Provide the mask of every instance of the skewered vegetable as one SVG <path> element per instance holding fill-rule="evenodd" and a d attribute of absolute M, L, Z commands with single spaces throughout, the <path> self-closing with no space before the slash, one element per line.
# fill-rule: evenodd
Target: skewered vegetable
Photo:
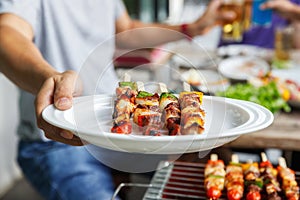
<path fill-rule="evenodd" d="M 262 161 L 260 164 L 260 174 L 264 184 L 263 189 L 264 192 L 266 196 L 267 197 L 263 199 L 279 200 L 282 198 L 279 196 L 279 192 L 281 191 L 279 183 L 277 180 L 277 170 L 273 167 L 272 163 L 268 160 L 264 152 L 260 155 L 262 156 Z"/>
<path fill-rule="evenodd" d="M 284 158 L 280 157 L 279 160 L 279 166 L 277 167 L 278 171 L 279 178 L 281 183 L 281 187 L 284 193 L 285 197 L 289 200 L 298 200 L 299 198 L 299 187 L 296 181 L 295 174 L 295 172 L 289 168 L 287 166 Z"/>
<path fill-rule="evenodd" d="M 181 110 L 181 133 L 182 135 L 193 134 L 199 134 L 203 132 L 204 130 L 204 125 L 205 113 L 203 109 L 201 107 L 203 95 L 203 93 L 199 92 L 181 92 L 179 97 L 179 101 Z"/>
<path fill-rule="evenodd" d="M 244 189 L 244 185 L 243 170 L 241 165 L 239 162 L 237 155 L 232 155 L 232 159 L 230 163 L 226 167 L 225 185 L 227 192 L 227 198 L 230 200 L 240 200 L 243 196 Z"/>
<path fill-rule="evenodd" d="M 225 171 L 225 166 L 223 161 L 222 160 L 218 160 L 218 156 L 216 154 L 212 154 L 210 159 L 207 163 L 205 167 L 204 173 L 205 181 L 204 179 L 204 184 L 206 191 L 206 193 L 207 197 L 213 200 L 217 200 L 221 195 L 224 188 L 225 176 L 226 172 Z"/>
<path fill-rule="evenodd" d="M 136 97 L 137 91 L 137 87 L 135 83 L 133 82 L 120 82 L 118 88 L 116 88 L 116 97 L 113 116 L 113 127 L 111 128 L 111 132 L 116 133 L 124 134 L 128 134 L 132 132 L 132 125 L 130 122 L 130 118 L 135 108 L 135 104 L 134 102 Z"/>
<path fill-rule="evenodd" d="M 263 184 L 262 180 L 260 178 L 260 174 L 258 164 L 257 162 L 247 161 L 249 162 L 242 165 L 242 166 L 244 174 L 244 185 L 246 194 L 246 200 L 260 200 L 261 198 L 260 191 L 262 190 Z"/>
<path fill-rule="evenodd" d="M 156 93 L 154 94 L 143 91 L 140 91 L 137 96 L 135 100 L 136 106 L 133 117 L 133 120 L 138 126 L 143 127 L 154 124 L 159 124 L 161 120 L 161 114 L 159 108 L 159 95 Z"/>
<path fill-rule="evenodd" d="M 179 102 L 177 97 L 174 95 L 168 92 L 164 84 L 160 84 L 160 87 L 163 93 L 161 94 L 160 99 L 160 109 L 162 112 L 162 122 L 167 129 L 168 129 L 169 135 L 176 135 L 180 134 L 180 114 L 181 114 Z"/>

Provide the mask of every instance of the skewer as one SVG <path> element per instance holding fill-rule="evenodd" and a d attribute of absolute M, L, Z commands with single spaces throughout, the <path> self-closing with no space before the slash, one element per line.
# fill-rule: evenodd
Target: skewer
<path fill-rule="evenodd" d="M 205 117 L 205 113 L 203 109 L 201 108 L 203 96 L 202 92 L 191 91 L 190 85 L 184 81 L 183 86 L 183 87 L 185 91 L 180 93 L 179 97 L 179 101 L 181 110 L 181 131 L 180 131 L 182 135 L 197 134 L 201 134 L 204 130 Z"/>
<path fill-rule="evenodd" d="M 279 157 L 278 160 L 279 166 L 283 168 L 287 168 L 287 166 L 285 158 L 281 157 Z"/>
<path fill-rule="evenodd" d="M 244 185 L 243 170 L 241 165 L 239 162 L 239 160 L 238 155 L 234 154 L 233 154 L 231 158 L 231 160 L 230 164 L 226 166 L 225 186 L 227 191 L 227 198 L 230 200 L 240 200 L 243 196 L 244 189 Z"/>
<path fill-rule="evenodd" d="M 268 159 L 265 153 L 263 152 L 261 152 L 261 157 L 263 162 L 267 162 L 268 160 Z"/>
<path fill-rule="evenodd" d="M 237 154 L 233 154 L 231 158 L 231 161 L 234 163 L 239 163 L 239 158 Z"/>
<path fill-rule="evenodd" d="M 226 174 L 225 170 L 225 166 L 223 161 L 218 159 L 218 155 L 216 154 L 211 154 L 210 159 L 207 163 L 205 167 L 204 174 L 205 179 L 204 181 L 204 185 L 206 190 L 206 194 L 209 199 L 215 200 L 219 199 L 221 195 L 224 188 L 225 174 Z"/>
<path fill-rule="evenodd" d="M 138 90 L 139 91 L 145 91 L 144 83 L 140 81 L 138 81 L 136 82 Z"/>
<path fill-rule="evenodd" d="M 263 180 L 264 184 L 263 188 L 265 193 L 266 193 L 267 199 L 280 199 L 279 192 L 281 191 L 279 181 L 278 183 L 277 176 L 277 171 L 273 166 L 272 164 L 268 159 L 265 153 L 263 151 L 261 154 L 262 162 L 260 163 L 260 167 L 261 179 Z"/>
<path fill-rule="evenodd" d="M 144 83 L 142 82 L 137 82 L 137 86 L 139 91 L 137 95 L 135 100 L 136 108 L 133 114 L 133 119 L 134 123 L 138 125 L 143 133 L 145 134 L 143 135 L 149 135 L 156 136 L 160 135 L 161 113 L 159 109 L 159 95 L 156 93 L 150 93 L 145 91 Z"/>
<path fill-rule="evenodd" d="M 218 155 L 216 154 L 211 154 L 210 159 L 212 161 L 217 161 L 218 159 Z"/>
<path fill-rule="evenodd" d="M 247 162 L 247 163 L 252 164 L 253 162 L 253 160 L 252 159 L 248 159 Z"/>
<path fill-rule="evenodd" d="M 163 83 L 159 83 L 160 89 L 162 93 L 161 94 L 159 103 L 160 109 L 162 113 L 162 122 L 164 125 L 168 130 L 168 134 L 171 135 L 179 135 L 180 133 L 180 117 L 181 113 L 178 98 L 174 95 L 168 92 L 168 90 L 165 84 Z"/>
<path fill-rule="evenodd" d="M 296 180 L 295 173 L 294 171 L 287 167 L 286 160 L 282 157 L 281 157 L 278 159 L 279 163 L 278 169 L 281 186 L 283 190 L 285 197 L 289 200 L 298 200 L 299 198 L 299 187 Z"/>
<path fill-rule="evenodd" d="M 135 107 L 135 103 L 134 103 L 136 96 L 137 92 L 137 88 L 135 83 L 134 82 L 130 82 L 131 77 L 127 74 L 125 74 L 124 77 L 124 82 L 119 82 L 119 87 L 116 88 L 116 99 L 114 103 L 113 123 L 113 127 L 111 128 L 111 132 L 113 133 L 126 134 L 130 134 L 132 131 L 132 125 L 130 121 L 131 116 L 134 111 Z"/>
<path fill-rule="evenodd" d="M 191 88 L 190 84 L 186 83 L 188 82 L 183 82 L 183 91 L 190 92 L 191 92 Z"/>
<path fill-rule="evenodd" d="M 260 178 L 260 174 L 258 164 L 257 162 L 253 162 L 253 160 L 249 159 L 246 163 L 242 165 L 244 176 L 245 189 L 243 189 L 247 192 L 245 193 L 246 197 L 246 200 L 259 200 L 261 199 L 261 195 L 260 192 L 262 189 L 263 183 L 261 179 Z"/>
<path fill-rule="evenodd" d="M 163 92 L 168 93 L 168 88 L 167 90 L 166 84 L 162 83 L 159 83 L 159 86 L 161 93 L 165 93 Z"/>
<path fill-rule="evenodd" d="M 125 73 L 124 76 L 124 82 L 130 82 L 131 80 L 131 76 L 127 73 Z"/>

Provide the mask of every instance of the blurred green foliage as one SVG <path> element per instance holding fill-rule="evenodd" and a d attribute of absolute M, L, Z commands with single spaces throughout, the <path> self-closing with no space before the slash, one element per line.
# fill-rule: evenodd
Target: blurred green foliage
<path fill-rule="evenodd" d="M 256 87 L 249 83 L 239 83 L 231 86 L 226 90 L 222 92 L 219 92 L 215 95 L 231 98 L 250 101 L 261 105 L 265 107 L 271 111 L 273 113 L 275 113 L 281 110 L 283 110 L 286 112 L 290 112 L 291 109 L 287 102 L 282 98 L 280 93 L 275 82 L 273 82 L 273 81 L 263 86 L 257 87 Z"/>

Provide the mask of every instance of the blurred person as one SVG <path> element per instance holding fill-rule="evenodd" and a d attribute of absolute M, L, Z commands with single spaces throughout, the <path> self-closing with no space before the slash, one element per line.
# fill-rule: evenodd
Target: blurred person
<path fill-rule="evenodd" d="M 271 9 L 273 10 L 281 16 L 289 21 L 292 25 L 294 29 L 294 36 L 293 40 L 294 42 L 295 48 L 300 48 L 300 42 L 299 38 L 300 30 L 300 5 L 299 1 L 296 3 L 291 1 L 291 2 L 287 0 L 272 0 L 274 1 L 269 1 L 266 3 L 262 5 L 262 9 Z M 300 159 L 300 152 L 298 151 L 293 151 L 292 153 L 291 164 L 291 169 L 299 171 L 300 169 L 299 161 Z"/>
<path fill-rule="evenodd" d="M 273 11 L 271 24 L 266 26 L 260 25 L 254 25 L 248 30 L 244 32 L 243 36 L 243 40 L 239 42 L 232 42 L 224 41 L 220 40 L 219 46 L 224 46 L 234 44 L 243 44 L 252 45 L 256 46 L 270 49 L 274 49 L 275 33 L 277 27 L 284 27 L 290 25 L 294 28 L 294 36 L 293 40 L 294 44 L 294 48 L 300 49 L 299 31 L 300 32 L 300 0 L 270 0 L 260 6 L 262 10 L 268 9 L 272 9 Z M 227 149 L 228 152 L 232 151 L 248 153 L 259 155 L 263 151 L 266 149 Z M 299 160 L 300 156 L 300 152 L 293 152 L 292 164 L 292 168 L 296 170 L 300 170 Z"/>
<path fill-rule="evenodd" d="M 126 48 L 135 48 L 158 45 L 169 42 L 183 39 L 185 34 L 189 37 L 206 33 L 222 19 L 233 17 L 230 13 L 217 13 L 220 5 L 220 0 L 212 0 L 205 13 L 193 23 L 180 25 L 148 24 L 131 20 L 121 0 L 21 0 L 0 0 L 0 71 L 20 88 L 20 123 L 18 127 L 18 134 L 20 138 L 18 149 L 18 162 L 25 176 L 40 194 L 46 199 L 69 199 L 73 200 L 80 199 L 111 199 L 114 187 L 109 168 L 101 163 L 88 153 L 81 140 L 70 132 L 53 126 L 44 121 L 41 115 L 44 108 L 53 103 L 59 110 L 65 110 L 71 108 L 73 97 L 81 94 L 81 88 L 76 86 L 76 82 L 80 68 L 91 51 L 99 44 L 119 33 L 123 34 L 114 43 L 107 46 L 100 59 L 112 60 L 115 44 L 119 47 Z M 109 83 L 118 81 L 113 67 L 107 69 L 103 66 L 97 65 L 100 70 L 106 70 L 107 76 L 103 78 Z M 109 93 L 115 89 L 113 84 L 100 85 L 99 93 Z M 126 31 L 145 27 L 146 31 L 126 32 Z M 172 30 L 174 34 L 166 34 L 166 30 Z M 146 29 L 150 27 L 155 27 L 158 29 Z"/>
<path fill-rule="evenodd" d="M 284 18 L 293 22 L 294 21 L 300 21 L 300 9 L 299 2 L 295 1 L 283 0 L 271 0 L 273 1 L 268 1 L 265 3 L 261 5 L 261 9 L 265 10 L 266 9 L 271 9 L 275 11 L 277 13 Z"/>
<path fill-rule="evenodd" d="M 232 44 L 242 44 L 253 45 L 265 48 L 274 49 L 275 31 L 277 27 L 283 27 L 288 25 L 294 22 L 298 22 L 300 18 L 299 19 L 300 1 L 298 0 L 273 0 L 259 6 L 262 10 L 266 9 L 270 9 L 274 10 L 272 16 L 272 20 L 270 25 L 252 25 L 249 30 L 244 32 L 242 41 L 236 42 L 226 41 L 222 41 L 222 37 L 220 40 L 219 46 L 224 46 Z M 298 23 L 293 23 L 298 29 Z M 297 47 L 300 48 L 299 44 L 297 44 Z"/>
<path fill-rule="evenodd" d="M 263 9 L 271 9 L 275 11 L 279 15 L 284 18 L 288 20 L 292 25 L 294 29 L 294 36 L 293 40 L 294 44 L 294 47 L 298 49 L 300 48 L 300 40 L 297 38 L 299 38 L 300 26 L 300 1 L 296 1 L 294 2 L 287 0 L 273 0 L 267 2 L 260 7 Z"/>

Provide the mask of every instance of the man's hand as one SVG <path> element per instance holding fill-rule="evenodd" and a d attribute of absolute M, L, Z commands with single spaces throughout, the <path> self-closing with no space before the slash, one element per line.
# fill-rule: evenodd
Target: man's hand
<path fill-rule="evenodd" d="M 55 107 L 61 110 L 66 110 L 71 108 L 73 96 L 77 96 L 81 93 L 81 89 L 77 86 L 76 81 L 78 77 L 76 73 L 72 71 L 66 71 L 66 72 L 53 76 L 46 80 L 42 86 L 36 97 L 35 106 L 36 110 L 36 114 L 38 127 L 44 130 L 46 137 L 53 140 L 67 144 L 75 146 L 79 146 L 83 145 L 83 141 L 79 137 L 75 136 L 72 132 L 53 126 L 46 122 L 42 117 L 42 111 L 49 105 L 54 103 Z"/>
<path fill-rule="evenodd" d="M 271 0 L 273 1 L 268 1 L 265 3 L 261 5 L 261 9 L 265 10 L 266 9 L 271 9 L 273 10 L 283 17 L 289 20 L 294 21 L 300 20 L 300 6 L 291 2 L 288 0 Z"/>
<path fill-rule="evenodd" d="M 200 18 L 190 25 L 191 27 L 191 34 L 194 36 L 204 34 L 210 30 L 216 25 L 219 25 L 223 23 L 223 21 L 230 20 L 234 19 L 236 16 L 235 12 L 231 11 L 221 11 L 220 8 L 222 4 L 222 0 L 212 0 L 207 7 L 205 12 L 204 13 Z"/>

